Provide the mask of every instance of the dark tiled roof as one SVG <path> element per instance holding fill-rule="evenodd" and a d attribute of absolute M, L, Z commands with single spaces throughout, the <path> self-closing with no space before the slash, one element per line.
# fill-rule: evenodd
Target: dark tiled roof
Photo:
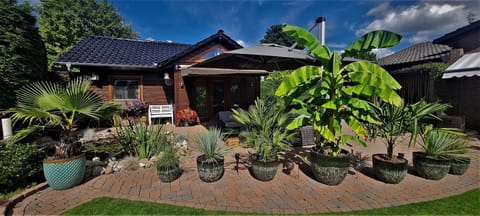
<path fill-rule="evenodd" d="M 434 44 L 431 42 L 423 42 L 409 47 L 397 52 L 393 54 L 380 59 L 376 62 L 380 65 L 383 66 L 400 65 L 405 64 L 420 63 L 432 60 L 436 60 L 439 59 L 446 54 L 448 54 L 451 49 L 449 46 L 445 45 L 438 44 Z"/>
<path fill-rule="evenodd" d="M 167 59 L 183 51 L 192 45 L 175 43 L 137 40 L 116 38 L 96 36 L 89 36 L 80 41 L 77 45 L 63 55 L 63 56 L 56 61 L 62 64 L 69 62 L 73 65 L 122 66 L 145 67 L 156 67 L 155 63 L 158 63 Z"/>
<path fill-rule="evenodd" d="M 157 64 L 165 65 L 194 52 L 202 46 L 214 41 L 222 42 L 227 48 L 232 49 L 242 48 L 239 44 L 223 33 L 223 30 L 219 30 L 217 33 L 193 45 L 165 42 L 137 40 L 95 36 L 91 36 L 87 37 L 82 40 L 57 60 L 58 64 L 65 64 L 69 63 L 73 66 L 112 66 L 116 67 L 153 68 L 157 67 Z"/>
<path fill-rule="evenodd" d="M 437 43 L 442 44 L 448 43 L 449 40 L 453 40 L 454 38 L 471 31 L 478 31 L 480 28 L 480 20 L 473 22 L 468 25 L 465 26 L 457 29 L 454 31 L 446 34 L 438 38 L 433 40 L 433 43 Z"/>

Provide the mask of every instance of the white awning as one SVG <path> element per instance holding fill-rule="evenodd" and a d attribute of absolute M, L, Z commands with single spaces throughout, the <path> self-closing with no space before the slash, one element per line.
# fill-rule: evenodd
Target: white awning
<path fill-rule="evenodd" d="M 453 64 L 448 67 L 443 73 L 442 79 L 447 79 L 457 77 L 465 77 L 480 76 L 480 52 L 475 52 L 477 53 L 472 53 L 466 54 L 459 59 Z"/>
<path fill-rule="evenodd" d="M 227 75 L 268 75 L 269 73 L 268 71 L 264 70 L 251 70 L 237 69 L 215 68 L 209 68 L 193 67 L 189 67 L 187 68 L 183 68 L 181 69 L 182 73 L 182 76 L 206 76 Z"/>

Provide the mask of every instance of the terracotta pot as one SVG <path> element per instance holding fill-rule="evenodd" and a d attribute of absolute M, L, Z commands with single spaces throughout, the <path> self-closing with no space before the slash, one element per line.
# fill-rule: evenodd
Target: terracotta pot
<path fill-rule="evenodd" d="M 385 183 L 396 184 L 400 183 L 405 177 L 407 173 L 408 169 L 408 160 L 404 158 L 400 158 L 396 156 L 391 160 L 388 160 L 386 154 L 375 154 L 372 156 L 373 168 L 374 172 L 377 177 Z"/>

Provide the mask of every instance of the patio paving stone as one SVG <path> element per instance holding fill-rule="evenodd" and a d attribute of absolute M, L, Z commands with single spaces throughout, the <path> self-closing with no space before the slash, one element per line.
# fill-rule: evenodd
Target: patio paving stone
<path fill-rule="evenodd" d="M 344 182 L 338 186 L 328 186 L 320 183 L 310 177 L 296 166 L 289 175 L 282 172 L 281 164 L 273 181 L 262 182 L 253 178 L 244 164 L 240 164 L 237 172 L 234 161 L 234 153 L 238 152 L 245 154 L 248 150 L 237 146 L 231 154 L 225 156 L 225 174 L 219 181 L 212 183 L 205 183 L 199 179 L 196 167 L 195 154 L 188 155 L 189 159 L 183 161 L 184 172 L 180 178 L 170 183 L 161 183 L 154 168 L 130 171 L 100 176 L 89 180 L 73 188 L 59 191 L 48 188 L 31 195 L 15 205 L 11 212 L 14 215 L 57 215 L 78 205 L 99 197 L 109 197 L 171 204 L 211 210 L 254 213 L 296 214 L 339 212 L 394 206 L 437 199 L 459 194 L 480 187 L 480 141 L 472 138 L 469 142 L 472 161 L 469 170 L 462 176 L 448 175 L 440 181 L 427 180 L 419 177 L 413 173 L 409 173 L 402 182 L 396 185 L 386 184 L 372 177 L 370 173 L 354 171 L 348 175 Z M 353 150 L 369 154 L 385 152 L 385 148 L 380 139 L 366 148 L 353 145 Z M 395 152 L 404 152 L 411 166 L 411 153 L 416 148 L 408 149 L 408 145 L 403 144 L 396 147 Z M 197 133 L 183 128 L 181 132 L 190 136 Z"/>

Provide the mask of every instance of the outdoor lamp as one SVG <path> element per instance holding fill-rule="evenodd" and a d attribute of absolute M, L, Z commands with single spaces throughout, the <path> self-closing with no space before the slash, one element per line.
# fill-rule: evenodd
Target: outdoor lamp
<path fill-rule="evenodd" d="M 164 73 L 164 79 L 165 85 L 170 86 L 173 84 L 173 80 L 170 78 L 169 73 Z"/>

